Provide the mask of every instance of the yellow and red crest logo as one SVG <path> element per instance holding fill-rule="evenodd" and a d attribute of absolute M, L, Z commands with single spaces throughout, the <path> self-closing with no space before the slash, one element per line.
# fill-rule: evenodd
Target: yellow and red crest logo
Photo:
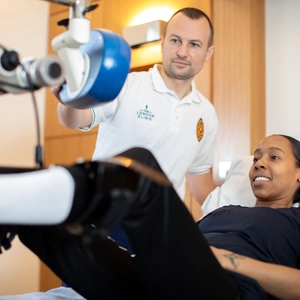
<path fill-rule="evenodd" d="M 202 118 L 200 118 L 197 124 L 196 129 L 196 133 L 198 141 L 199 142 L 200 142 L 204 134 L 204 124 Z"/>

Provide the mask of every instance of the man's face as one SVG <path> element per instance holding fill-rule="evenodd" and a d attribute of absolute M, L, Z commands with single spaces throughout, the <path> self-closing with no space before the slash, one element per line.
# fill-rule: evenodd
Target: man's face
<path fill-rule="evenodd" d="M 164 71 L 169 77 L 181 80 L 185 80 L 193 78 L 202 69 L 204 62 L 209 60 L 214 51 L 214 46 L 208 47 L 210 36 L 210 28 L 208 22 L 204 17 L 194 21 L 181 13 L 177 13 L 169 23 L 166 30 L 166 35 L 162 39 L 162 56 Z"/>

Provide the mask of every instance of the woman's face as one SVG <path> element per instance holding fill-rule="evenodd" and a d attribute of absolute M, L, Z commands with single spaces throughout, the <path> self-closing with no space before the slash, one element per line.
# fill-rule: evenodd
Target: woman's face
<path fill-rule="evenodd" d="M 261 141 L 254 153 L 254 161 L 249 173 L 250 182 L 253 192 L 257 199 L 257 206 L 284 207 L 291 207 L 293 203 L 293 198 L 295 191 L 299 188 L 300 172 L 300 168 L 297 167 L 291 144 L 287 138 L 277 135 L 273 135 L 265 138 Z"/>

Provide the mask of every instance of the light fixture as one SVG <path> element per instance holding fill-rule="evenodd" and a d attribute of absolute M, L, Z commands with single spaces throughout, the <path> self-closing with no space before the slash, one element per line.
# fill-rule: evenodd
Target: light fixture
<path fill-rule="evenodd" d="M 135 47 L 148 43 L 160 40 L 162 35 L 165 28 L 166 22 L 161 20 L 155 20 L 150 22 L 142 24 L 124 28 L 123 31 L 123 36 L 128 43 L 131 47 Z"/>

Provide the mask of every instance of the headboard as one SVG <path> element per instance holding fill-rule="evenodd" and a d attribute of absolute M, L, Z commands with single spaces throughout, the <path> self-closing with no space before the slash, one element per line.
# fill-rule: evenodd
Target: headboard
<path fill-rule="evenodd" d="M 224 182 L 220 187 L 216 187 L 208 196 L 204 202 L 202 206 L 203 216 L 214 210 L 222 206 L 231 205 L 240 205 L 253 207 L 255 205 L 256 199 L 252 192 L 248 176 L 250 168 L 253 162 L 253 155 L 244 156 L 232 161 L 230 168 Z"/>

